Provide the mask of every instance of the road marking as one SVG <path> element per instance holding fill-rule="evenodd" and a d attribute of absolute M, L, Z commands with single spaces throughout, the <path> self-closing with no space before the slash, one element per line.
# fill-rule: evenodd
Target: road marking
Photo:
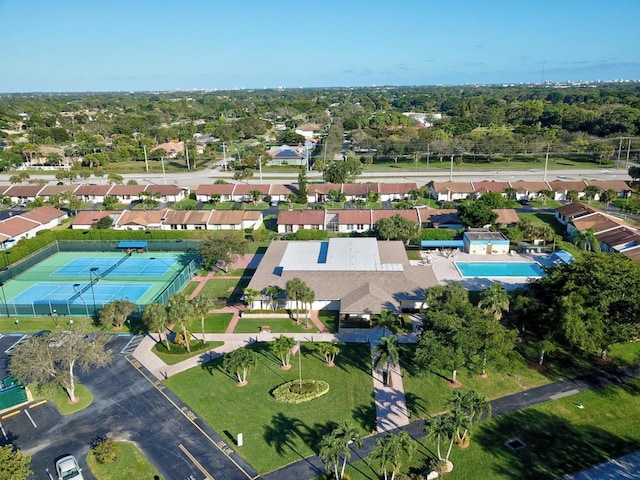
<path fill-rule="evenodd" d="M 145 338 L 141 335 L 135 335 L 137 336 L 132 336 L 125 346 L 122 349 L 120 353 L 122 354 L 126 354 L 133 353 L 138 346 L 142 341 Z"/>
<path fill-rule="evenodd" d="M 192 462 L 206 477 L 207 479 L 211 480 L 215 480 L 213 476 L 210 474 L 208 472 L 184 446 L 183 444 L 179 444 L 178 446 L 182 451 Z"/>
<path fill-rule="evenodd" d="M 194 425 L 196 429 L 218 449 L 222 453 L 249 479 L 253 480 L 260 477 L 259 476 L 253 477 L 247 472 L 222 448 L 193 420 L 168 396 L 156 385 L 156 381 L 149 378 L 136 364 L 140 365 L 137 360 L 131 360 L 131 356 L 126 356 L 127 361 L 150 383 L 154 386 L 163 397 L 167 400 Z"/>
<path fill-rule="evenodd" d="M 28 417 L 32 424 L 33 424 L 34 428 L 37 428 L 37 426 L 33 419 L 27 410 L 24 410 L 24 412 Z"/>
<path fill-rule="evenodd" d="M 31 409 L 39 406 L 43 404 L 47 403 L 47 400 L 42 400 L 42 401 L 32 404 L 28 407 Z"/>
<path fill-rule="evenodd" d="M 0 424 L 0 430 L 1 430 L 3 435 L 5 439 L 5 441 L 8 441 L 8 438 L 3 426 L 2 425 L 1 421 Z"/>
<path fill-rule="evenodd" d="M 572 389 L 567 391 L 562 392 L 552 395 L 550 395 L 549 399 L 555 400 L 574 395 L 580 392 L 579 391 L 578 389 Z"/>
<path fill-rule="evenodd" d="M 16 411 L 11 412 L 0 417 L 0 419 L 4 419 L 9 418 L 13 416 L 18 415 L 20 412 L 20 410 L 16 410 Z"/>
<path fill-rule="evenodd" d="M 12 350 L 16 347 L 22 342 L 31 337 L 29 336 L 31 335 L 23 335 L 18 341 L 11 345 L 8 349 L 3 352 L 6 354 L 11 354 Z"/>

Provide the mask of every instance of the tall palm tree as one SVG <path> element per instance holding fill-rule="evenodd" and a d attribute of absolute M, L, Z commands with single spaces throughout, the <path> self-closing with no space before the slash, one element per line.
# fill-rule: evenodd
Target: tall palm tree
<path fill-rule="evenodd" d="M 386 386 L 393 386 L 390 374 L 390 368 L 398 364 L 399 358 L 399 352 L 397 346 L 397 336 L 392 335 L 388 337 L 382 337 L 380 340 L 380 344 L 373 349 L 374 360 L 373 367 L 375 371 L 382 363 L 385 367 L 383 384 Z"/>
<path fill-rule="evenodd" d="M 256 298 L 260 295 L 259 291 L 254 289 L 246 288 L 244 292 L 244 295 L 245 301 L 250 311 L 252 311 L 253 307 L 253 303 Z"/>
<path fill-rule="evenodd" d="M 306 328 L 309 328 L 310 311 L 313 303 L 315 299 L 315 292 L 309 287 L 305 284 L 300 295 L 300 300 L 305 308 L 305 312 Z"/>
<path fill-rule="evenodd" d="M 325 365 L 329 366 L 333 366 L 335 361 L 336 357 L 340 351 L 339 347 L 333 343 L 327 342 L 322 342 L 319 347 L 321 352 L 325 359 Z"/>
<path fill-rule="evenodd" d="M 282 368 L 290 368 L 290 363 L 291 351 L 295 344 L 295 340 L 291 337 L 288 337 L 284 335 L 280 335 L 280 336 L 269 343 L 269 347 L 272 352 L 281 360 L 281 364 Z"/>
<path fill-rule="evenodd" d="M 451 397 L 447 400 L 446 405 L 451 407 L 451 411 L 458 424 L 455 434 L 458 442 L 462 444 L 468 441 L 469 430 L 473 424 L 481 418 L 483 414 L 491 415 L 491 406 L 489 402 L 475 390 L 470 390 L 463 394 L 459 391 L 454 391 Z"/>
<path fill-rule="evenodd" d="M 185 343 L 186 349 L 190 354 L 190 342 L 189 333 L 187 330 L 187 326 L 191 319 L 194 313 L 192 304 L 188 300 L 187 296 L 183 293 L 179 293 L 171 296 L 167 302 L 167 314 L 169 323 L 177 325 L 181 329 Z"/>
<path fill-rule="evenodd" d="M 270 300 L 270 304 L 271 304 L 273 310 L 276 310 L 277 302 L 277 297 L 284 292 L 279 286 L 271 285 L 267 286 L 264 290 L 265 295 L 268 295 Z"/>
<path fill-rule="evenodd" d="M 457 427 L 450 414 L 447 414 L 430 418 L 425 421 L 424 428 L 428 431 L 427 438 L 429 439 L 436 440 L 437 448 L 437 455 L 439 460 L 447 462 L 451 451 L 456 430 Z M 441 444 L 443 440 L 449 440 L 450 442 L 446 456 L 443 458 L 441 451 Z"/>
<path fill-rule="evenodd" d="M 399 473 L 402 467 L 402 461 L 406 458 L 410 460 L 417 447 L 417 443 L 410 436 L 407 431 L 404 430 L 397 434 L 390 434 L 378 439 L 374 448 L 371 453 L 372 456 L 380 461 L 381 467 L 385 480 L 388 478 L 387 471 L 387 467 L 390 463 L 392 472 L 391 480 L 395 480 L 395 475 Z"/>
<path fill-rule="evenodd" d="M 204 344 L 205 340 L 205 319 L 207 315 L 214 305 L 214 301 L 211 297 L 204 295 L 198 295 L 190 300 L 194 315 L 200 316 L 201 321 L 202 341 Z"/>
<path fill-rule="evenodd" d="M 496 282 L 481 292 L 478 307 L 483 310 L 489 313 L 499 322 L 502 318 L 504 310 L 508 311 L 510 305 L 508 293 L 502 284 Z"/>
<path fill-rule="evenodd" d="M 299 324 L 299 308 L 300 296 L 304 289 L 305 284 L 300 278 L 296 277 L 286 282 L 286 288 L 287 298 L 295 300 L 296 316 L 296 323 Z"/>
<path fill-rule="evenodd" d="M 386 336 L 387 328 L 391 333 L 395 333 L 396 327 L 396 315 L 390 310 L 382 310 L 379 317 L 378 326 L 383 328 L 383 336 Z"/>
<path fill-rule="evenodd" d="M 170 345 L 168 340 L 167 331 L 169 324 L 166 307 L 156 302 L 147 305 L 144 310 L 142 315 L 142 319 L 148 330 L 157 332 L 159 336 L 159 341 L 162 341 L 163 333 L 164 335 L 165 344 L 168 351 L 170 350 Z"/>
<path fill-rule="evenodd" d="M 343 478 L 346 464 L 351 455 L 351 444 L 358 448 L 362 446 L 363 440 L 357 427 L 349 423 L 345 422 L 335 428 L 328 434 L 324 436 L 319 445 L 319 457 L 327 467 L 333 469 L 334 477 L 338 480 Z M 343 457 L 342 466 L 340 472 L 338 470 L 340 463 L 340 457 Z"/>

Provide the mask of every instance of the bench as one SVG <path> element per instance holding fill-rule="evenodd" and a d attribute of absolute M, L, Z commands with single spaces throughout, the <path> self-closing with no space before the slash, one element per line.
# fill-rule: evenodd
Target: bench
<path fill-rule="evenodd" d="M 260 333 L 270 333 L 270 326 L 266 325 L 264 325 L 260 327 Z"/>

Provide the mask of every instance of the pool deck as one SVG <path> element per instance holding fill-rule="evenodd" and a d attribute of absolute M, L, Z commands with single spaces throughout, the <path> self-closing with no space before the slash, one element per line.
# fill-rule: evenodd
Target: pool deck
<path fill-rule="evenodd" d="M 502 284 L 508 290 L 512 290 L 524 286 L 528 281 L 528 277 L 496 277 L 492 278 L 482 277 L 462 277 L 453 262 L 492 262 L 515 263 L 529 263 L 534 262 L 542 264 L 548 263 L 548 254 L 515 253 L 508 255 L 470 255 L 459 251 L 452 255 L 447 256 L 447 254 L 442 252 L 421 252 L 424 260 L 427 264 L 424 268 L 432 268 L 435 275 L 440 285 L 445 285 L 455 282 L 461 282 L 468 290 L 482 290 L 497 282 Z"/>

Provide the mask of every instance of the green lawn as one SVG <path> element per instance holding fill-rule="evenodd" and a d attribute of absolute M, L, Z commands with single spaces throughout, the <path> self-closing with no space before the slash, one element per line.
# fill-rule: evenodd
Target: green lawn
<path fill-rule="evenodd" d="M 474 427 L 469 448 L 463 451 L 454 445 L 450 457 L 455 469 L 445 477 L 452 480 L 472 479 L 501 480 L 514 479 L 535 480 L 556 479 L 636 450 L 640 441 L 640 403 L 636 400 L 640 387 L 640 381 L 635 381 L 623 387 L 610 387 L 589 391 L 481 422 Z M 403 470 L 424 471 L 427 459 L 436 453 L 436 443 L 421 437 L 416 455 Z M 346 468 L 352 480 L 377 480 L 377 464 L 367 457 Z M 506 441 L 518 437 L 527 446 L 515 452 L 505 446 Z M 580 402 L 584 405 L 584 410 L 575 407 Z M 445 454 L 448 444 L 442 444 L 442 450 Z"/>
<path fill-rule="evenodd" d="M 210 314 L 205 318 L 205 333 L 225 333 L 226 330 L 233 316 L 233 313 L 216 313 Z M 188 326 L 189 330 L 194 334 L 198 334 L 202 332 L 200 317 L 192 321 Z"/>
<path fill-rule="evenodd" d="M 272 333 L 310 333 L 317 332 L 317 329 L 310 320 L 309 325 L 313 328 L 307 329 L 305 327 L 305 316 L 301 312 L 300 319 L 300 325 L 295 325 L 295 319 L 285 318 L 259 318 L 255 319 L 241 318 L 233 332 L 236 333 L 260 333 L 260 326 L 269 325 Z"/>
<path fill-rule="evenodd" d="M 162 478 L 148 461 L 143 454 L 135 444 L 130 442 L 116 442 L 118 454 L 118 459 L 110 464 L 101 464 L 97 462 L 91 450 L 86 458 L 87 465 L 97 480 L 143 479 L 148 480 L 156 479 L 161 480 Z"/>
<path fill-rule="evenodd" d="M 25 317 L 21 316 L 17 317 L 12 316 L 8 317 L 5 316 L 0 318 L 0 333 L 32 333 L 44 330 L 49 330 L 53 331 L 57 328 L 65 330 L 70 328 L 70 322 L 71 318 L 67 317 L 58 317 L 55 322 L 50 316 L 40 317 Z M 88 331 L 95 330 L 91 319 L 87 317 L 72 317 L 73 325 Z"/>
<path fill-rule="evenodd" d="M 93 396 L 89 390 L 80 383 L 76 383 L 75 394 L 78 401 L 73 404 L 69 402 L 69 397 L 65 391 L 60 387 L 49 385 L 35 386 L 29 385 L 29 388 L 34 396 L 34 400 L 43 400 L 45 399 L 54 403 L 62 415 L 69 415 L 80 411 L 88 407 L 93 401 Z"/>
<path fill-rule="evenodd" d="M 318 316 L 320 321 L 324 324 L 331 333 L 338 333 L 338 318 L 339 316 L 337 311 L 320 311 Z"/>
<path fill-rule="evenodd" d="M 175 344 L 170 343 L 171 350 L 167 350 L 164 342 L 156 344 L 152 349 L 153 353 L 163 361 L 166 365 L 173 365 L 187 359 L 218 347 L 225 343 L 220 341 L 202 343 L 200 340 L 192 340 L 190 344 L 191 352 L 187 352 L 186 348 Z"/>
<path fill-rule="evenodd" d="M 302 345 L 302 378 L 328 381 L 330 385 L 329 393 L 310 402 L 296 405 L 278 403 L 268 393 L 277 386 L 298 377 L 298 356 L 292 358 L 292 364 L 296 367 L 286 371 L 280 370 L 278 360 L 269 352 L 267 343 L 259 342 L 250 345 L 258 354 L 257 367 L 249 373 L 247 387 L 237 388 L 235 379 L 222 370 L 222 358 L 215 359 L 201 367 L 194 368 L 169 378 L 164 383 L 194 410 L 196 414 L 215 430 L 225 436 L 225 441 L 236 450 L 260 473 L 268 472 L 316 453 L 318 441 L 334 424 L 344 421 L 352 421 L 360 427 L 362 434 L 369 434 L 375 421 L 375 412 L 371 374 L 369 345 L 363 344 L 341 344 L 335 367 L 331 368 L 324 366 L 322 357 L 307 344 Z M 233 442 L 239 432 L 244 434 L 244 447 L 237 447 Z"/>
<path fill-rule="evenodd" d="M 221 279 L 210 279 L 205 285 L 200 294 L 213 298 L 217 308 L 219 308 L 230 302 L 239 301 L 245 288 L 248 284 L 250 278 L 237 279 L 239 278 L 229 279 L 219 278 Z"/>

